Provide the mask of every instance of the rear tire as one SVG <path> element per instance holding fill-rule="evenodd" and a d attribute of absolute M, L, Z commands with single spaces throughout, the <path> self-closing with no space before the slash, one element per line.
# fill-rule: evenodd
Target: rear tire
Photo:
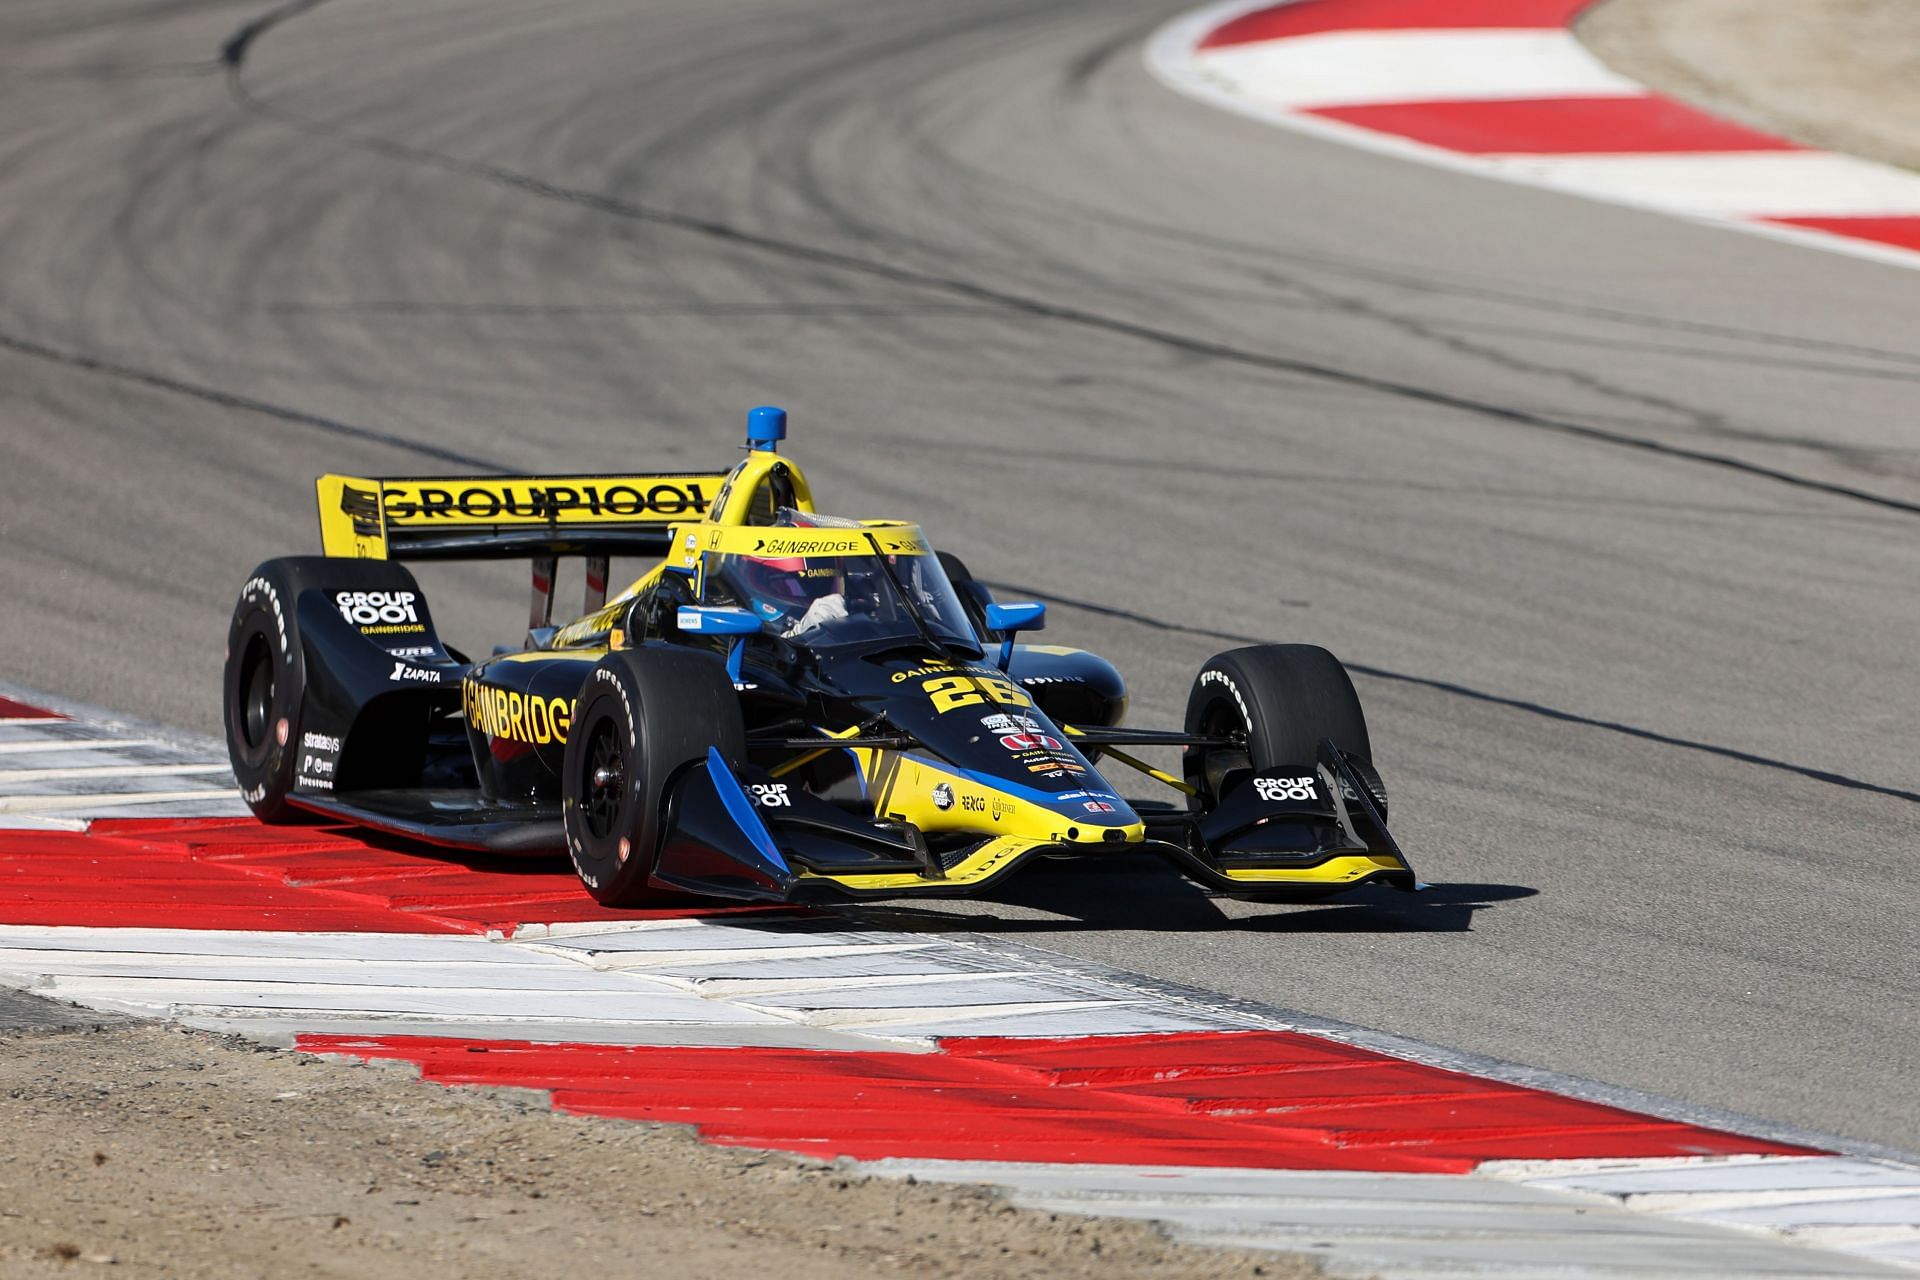
<path fill-rule="evenodd" d="M 286 797 L 292 791 L 300 754 L 300 715 L 305 687 L 305 664 L 295 607 L 301 585 L 299 575 L 278 561 L 262 564 L 243 587 L 230 624 L 223 682 L 223 714 L 230 760 L 244 800 L 258 819 L 271 825 L 301 821 L 303 813 L 287 804 Z"/>
<path fill-rule="evenodd" d="M 664 806 L 671 783 L 683 769 L 705 758 L 711 746 L 731 765 L 739 766 L 746 758 L 745 730 L 737 693 L 721 662 L 711 654 L 665 647 L 646 647 L 610 653 L 583 684 L 564 755 L 562 787 L 564 827 L 569 854 L 581 879 L 598 903 L 616 907 L 638 906 L 662 896 L 649 886 L 664 833 Z"/>
<path fill-rule="evenodd" d="M 1190 694 L 1184 725 L 1187 733 L 1240 738 L 1244 745 L 1228 748 L 1188 748 L 1182 761 L 1186 780 L 1202 792 L 1190 801 L 1194 809 L 1209 808 L 1254 771 L 1306 764 L 1316 759 L 1320 740 L 1327 739 L 1357 760 L 1356 768 L 1385 816 L 1386 793 L 1372 767 L 1370 740 L 1361 706 L 1346 670 L 1328 650 L 1312 645 L 1258 645 L 1221 653 L 1203 665 Z"/>

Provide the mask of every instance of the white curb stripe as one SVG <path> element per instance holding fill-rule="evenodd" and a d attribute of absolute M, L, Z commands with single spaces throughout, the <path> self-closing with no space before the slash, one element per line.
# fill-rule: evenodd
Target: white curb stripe
<path fill-rule="evenodd" d="M 1820 216 L 1899 216 L 1920 214 L 1920 175 L 1851 157 L 1814 151 L 1784 152 L 1640 154 L 1632 155 L 1487 156 L 1483 162 L 1503 175 L 1602 199 L 1639 204 L 1659 203 L 1691 214 L 1767 217 Z"/>
<path fill-rule="evenodd" d="M 1524 29 L 1436 31 L 1340 31 L 1203 50 L 1191 55 L 1197 71 L 1222 87 L 1259 104 L 1284 110 L 1446 100 L 1495 100 L 1600 96 L 1641 96 L 1645 88 L 1607 68 L 1566 31 Z"/>
<path fill-rule="evenodd" d="M 128 807 L 184 802 L 205 802 L 194 812 L 207 816 L 218 816 L 238 805 L 245 810 L 237 795 L 227 788 L 204 788 L 184 791 L 80 794 L 70 795 L 28 795 L 0 796 L 0 813 L 33 813 L 81 810 L 97 815 Z M 212 802 L 220 802 L 220 809 L 213 809 Z"/>
<path fill-rule="evenodd" d="M 862 1170 L 884 1176 L 999 1186 L 1019 1205 L 1041 1211 L 1143 1219 L 1165 1224 L 1177 1238 L 1203 1244 L 1284 1250 L 1316 1256 L 1331 1275 L 1408 1277 L 1423 1280 L 1543 1276 L 1646 1280 L 1651 1277 L 1889 1277 L 1909 1274 L 1882 1261 L 1811 1249 L 1778 1239 L 1673 1215 L 1650 1215 L 1573 1192 L 1476 1176 L 1357 1173 L 906 1160 L 862 1162 Z"/>
<path fill-rule="evenodd" d="M 229 767 L 225 762 L 215 763 L 185 763 L 140 765 L 114 764 L 0 770 L 0 786 L 5 784 L 84 779 L 106 781 L 122 778 L 168 776 L 201 773 L 220 773 L 228 771 Z"/>
<path fill-rule="evenodd" d="M 33 740 L 0 742 L 0 755 L 31 753 L 55 753 L 139 747 L 170 746 L 161 739 L 151 738 L 69 737 L 52 739 L 38 738 Z"/>

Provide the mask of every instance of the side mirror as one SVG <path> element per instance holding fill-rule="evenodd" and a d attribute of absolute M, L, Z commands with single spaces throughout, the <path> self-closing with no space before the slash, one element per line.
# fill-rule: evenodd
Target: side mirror
<path fill-rule="evenodd" d="M 752 612 L 743 608 L 683 605 L 677 609 L 676 624 L 682 632 L 705 635 L 742 636 L 756 634 L 762 629 L 760 619 Z"/>
<path fill-rule="evenodd" d="M 1003 636 L 997 664 L 1003 672 L 1009 668 L 1014 642 L 1012 637 L 1018 632 L 1044 629 L 1046 606 L 1040 602 L 1013 602 L 1009 603 L 989 603 L 985 609 L 985 622 L 989 630 L 1000 632 Z"/>
<path fill-rule="evenodd" d="M 989 603 L 985 609 L 986 626 L 991 630 L 1009 634 L 1023 631 L 1044 629 L 1046 605 L 1040 602 L 1017 602 L 1013 603 Z"/>

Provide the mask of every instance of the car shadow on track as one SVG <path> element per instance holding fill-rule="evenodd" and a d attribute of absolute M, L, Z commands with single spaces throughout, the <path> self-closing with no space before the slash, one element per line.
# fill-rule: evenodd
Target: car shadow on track
<path fill-rule="evenodd" d="M 1171 932 L 1310 933 L 1406 933 L 1471 931 L 1475 915 L 1496 905 L 1538 895 L 1539 889 L 1517 885 L 1463 883 L 1431 885 L 1412 893 L 1373 887 L 1307 903 L 1251 903 L 1218 897 L 1148 857 L 1097 869 L 1081 864 L 1040 865 L 1026 870 L 994 892 L 961 905 L 931 901 L 864 904 L 847 910 L 872 926 L 924 932 L 961 931 L 993 935 L 1048 934 L 1097 930 Z M 1015 909 L 1020 915 L 1000 915 L 995 906 Z"/>

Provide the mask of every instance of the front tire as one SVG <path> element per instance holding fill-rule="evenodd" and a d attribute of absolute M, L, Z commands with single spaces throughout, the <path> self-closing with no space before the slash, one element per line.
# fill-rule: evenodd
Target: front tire
<path fill-rule="evenodd" d="M 617 907 L 639 906 L 660 896 L 649 885 L 664 834 L 664 806 L 673 780 L 687 767 L 706 758 L 710 746 L 735 767 L 746 759 L 745 732 L 738 697 L 722 663 L 711 654 L 662 646 L 612 652 L 597 665 L 582 687 L 564 755 L 562 787 L 564 829 L 570 857 L 583 883 L 600 904 Z"/>
<path fill-rule="evenodd" d="M 1194 809 L 1209 808 L 1256 771 L 1314 762 L 1320 741 L 1328 739 L 1354 759 L 1355 767 L 1385 815 L 1385 791 L 1372 767 L 1370 739 L 1361 706 L 1347 672 L 1331 652 L 1315 645 L 1255 645 L 1219 654 L 1204 664 L 1191 690 L 1184 722 L 1187 733 L 1236 739 L 1234 747 L 1186 749 L 1183 763 L 1186 780 L 1201 792 L 1190 800 Z"/>

